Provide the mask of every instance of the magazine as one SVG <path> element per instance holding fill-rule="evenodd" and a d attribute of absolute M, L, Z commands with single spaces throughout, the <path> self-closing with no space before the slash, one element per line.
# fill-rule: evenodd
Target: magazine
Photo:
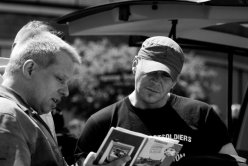
<path fill-rule="evenodd" d="M 110 162 L 125 155 L 129 155 L 132 159 L 126 163 L 126 166 L 169 166 L 172 162 L 181 149 L 182 145 L 178 143 L 180 141 L 169 138 L 150 136 L 140 133 L 132 131 L 119 127 L 111 127 L 103 142 L 98 150 L 95 162 L 99 164 L 105 164 Z"/>

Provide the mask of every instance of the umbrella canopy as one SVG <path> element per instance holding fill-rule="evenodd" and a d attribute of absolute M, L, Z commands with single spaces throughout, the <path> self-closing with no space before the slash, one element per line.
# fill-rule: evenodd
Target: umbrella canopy
<path fill-rule="evenodd" d="M 124 1 L 92 7 L 72 13 L 58 19 L 58 23 L 67 23 L 69 26 L 69 31 L 70 35 L 77 35 L 81 36 L 92 35 L 131 35 L 148 36 L 161 35 L 170 36 L 180 39 L 186 39 L 199 41 L 241 48 L 248 49 L 248 7 L 246 4 L 236 0 L 229 1 L 229 3 L 216 1 L 198 1 L 194 2 L 190 1 L 161 1 L 148 0 L 144 1 Z"/>

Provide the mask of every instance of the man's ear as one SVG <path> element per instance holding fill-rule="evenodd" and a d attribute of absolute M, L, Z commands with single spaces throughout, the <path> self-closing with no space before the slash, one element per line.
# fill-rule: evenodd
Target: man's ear
<path fill-rule="evenodd" d="M 25 61 L 23 65 L 22 71 L 25 77 L 27 78 L 31 78 L 31 77 L 36 70 L 37 70 L 38 66 L 36 62 L 35 63 L 32 59 L 28 59 L 30 60 Z"/>
<path fill-rule="evenodd" d="M 136 67 L 138 63 L 138 59 L 136 55 L 133 60 L 132 67 L 132 71 L 134 75 L 136 71 Z"/>

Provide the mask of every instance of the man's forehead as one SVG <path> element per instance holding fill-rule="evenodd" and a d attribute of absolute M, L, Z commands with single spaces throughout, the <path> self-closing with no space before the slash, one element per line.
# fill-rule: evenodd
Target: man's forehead
<path fill-rule="evenodd" d="M 65 80 L 70 80 L 79 76 L 79 69 L 77 68 L 75 64 L 73 65 L 71 65 L 69 70 L 69 68 L 62 68 L 64 67 L 60 68 L 59 68 L 55 70 L 51 70 L 55 73 L 54 74 L 64 79 Z"/>

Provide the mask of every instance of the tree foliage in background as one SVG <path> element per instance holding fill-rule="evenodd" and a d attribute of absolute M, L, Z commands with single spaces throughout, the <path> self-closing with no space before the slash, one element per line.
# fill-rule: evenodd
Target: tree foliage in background
<path fill-rule="evenodd" d="M 61 105 L 62 108 L 68 110 L 72 110 L 72 107 L 75 111 L 76 115 L 80 114 L 87 117 L 91 114 L 123 97 L 133 90 L 133 83 L 131 69 L 132 64 L 132 60 L 137 52 L 137 48 L 131 48 L 126 45 L 122 44 L 117 45 L 112 44 L 108 39 L 104 39 L 97 41 L 85 41 L 79 38 L 76 38 L 73 44 L 76 47 L 82 58 L 82 65 L 80 68 L 80 75 L 77 79 L 73 80 L 70 86 L 70 95 Z M 77 108 L 73 108 L 74 104 Z"/>
<path fill-rule="evenodd" d="M 66 110 L 74 112 L 76 116 L 81 116 L 85 118 L 102 108 L 115 102 L 132 92 L 134 84 L 133 75 L 131 71 L 132 61 L 138 50 L 138 48 L 133 48 L 123 44 L 115 45 L 105 38 L 97 41 L 85 41 L 79 38 L 75 39 L 74 44 L 82 58 L 82 65 L 80 68 L 80 73 L 78 78 L 72 81 L 70 85 L 70 96 L 66 100 L 62 102 L 61 107 Z M 174 92 L 180 95 L 189 97 L 201 100 L 208 101 L 208 98 L 211 92 L 217 90 L 218 86 L 214 84 L 214 79 L 216 76 L 216 72 L 210 69 L 205 65 L 205 61 L 198 56 L 195 55 L 194 52 L 187 52 L 185 56 L 186 58 L 182 73 L 176 86 Z"/>
<path fill-rule="evenodd" d="M 205 60 L 201 57 L 196 55 L 194 51 L 188 51 L 190 52 L 185 52 L 185 61 L 179 80 L 175 90 L 175 92 L 177 92 L 181 95 L 188 97 L 206 102 L 211 104 L 209 98 L 211 93 L 218 91 L 220 89 L 220 85 L 216 84 L 214 80 L 217 76 L 217 72 L 216 71 L 209 68 L 206 64 Z"/>

